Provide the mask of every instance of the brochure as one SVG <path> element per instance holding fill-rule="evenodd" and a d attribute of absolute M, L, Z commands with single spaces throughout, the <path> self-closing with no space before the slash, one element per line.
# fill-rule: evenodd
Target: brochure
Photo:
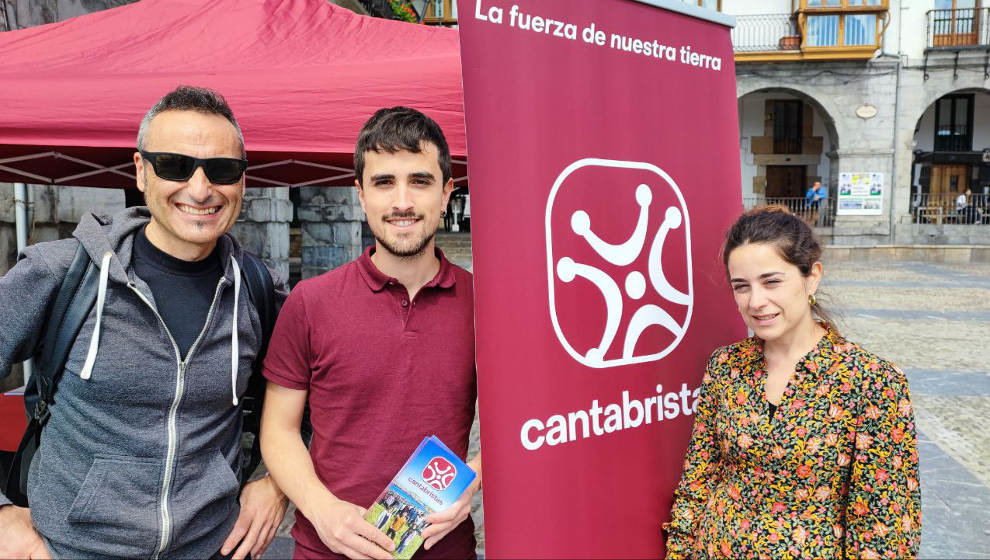
<path fill-rule="evenodd" d="M 427 525 L 425 518 L 428 514 L 448 509 L 461 496 L 476 477 L 476 473 L 433 435 L 424 439 L 368 511 L 366 519 L 392 539 L 396 547 L 393 554 L 394 559 L 410 559 L 423 543 L 420 533 Z"/>

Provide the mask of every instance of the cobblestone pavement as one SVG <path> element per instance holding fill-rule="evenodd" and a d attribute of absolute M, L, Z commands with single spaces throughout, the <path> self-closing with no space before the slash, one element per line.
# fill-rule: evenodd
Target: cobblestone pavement
<path fill-rule="evenodd" d="M 919 449 L 923 506 L 921 558 L 990 558 L 990 452 L 986 423 L 990 416 L 990 264 L 942 264 L 903 262 L 899 263 L 844 263 L 827 266 L 822 290 L 829 295 L 829 303 L 840 312 L 839 326 L 842 333 L 871 351 L 898 364 L 908 375 L 919 433 Z"/>
<path fill-rule="evenodd" d="M 922 558 L 990 558 L 990 441 L 986 424 L 990 418 L 990 264 L 946 264 L 904 262 L 896 263 L 826 263 L 823 302 L 836 312 L 838 325 L 843 334 L 873 352 L 898 364 L 908 375 L 918 425 L 923 508 Z M 478 529 L 479 555 L 484 551 L 483 517 L 479 492 L 473 513 Z M 291 551 L 291 539 L 281 537 L 265 557 L 278 558 Z M 477 446 L 477 424 L 472 436 L 472 455 Z"/>

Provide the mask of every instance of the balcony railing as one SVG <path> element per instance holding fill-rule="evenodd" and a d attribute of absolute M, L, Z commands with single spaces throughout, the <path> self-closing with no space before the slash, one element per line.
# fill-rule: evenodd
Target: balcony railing
<path fill-rule="evenodd" d="M 814 227 L 830 227 L 834 226 L 835 206 L 835 200 L 831 198 L 822 199 L 817 205 L 812 204 L 804 197 L 765 197 L 754 196 L 750 197 L 743 197 L 743 207 L 747 210 L 760 205 L 778 205 L 787 207 L 791 212 L 801 218 Z"/>
<path fill-rule="evenodd" d="M 944 9 L 928 10 L 927 15 L 927 49 L 944 49 L 978 48 L 990 45 L 990 8 L 962 8 L 958 9 Z"/>
<path fill-rule="evenodd" d="M 943 193 L 917 195 L 912 203 L 912 213 L 915 223 L 946 224 L 977 224 L 990 225 L 990 194 L 972 194 L 963 205 L 959 203 L 958 194 Z"/>
<path fill-rule="evenodd" d="M 801 42 L 794 16 L 790 14 L 769 14 L 765 15 L 742 15 L 736 17 L 736 26 L 731 33 L 734 52 L 765 52 L 799 50 Z"/>

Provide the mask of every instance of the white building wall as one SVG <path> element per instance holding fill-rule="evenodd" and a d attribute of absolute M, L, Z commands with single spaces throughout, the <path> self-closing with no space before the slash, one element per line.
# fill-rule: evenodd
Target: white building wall
<path fill-rule="evenodd" d="M 896 56 L 900 46 L 900 52 L 908 58 L 911 63 L 921 63 L 924 56 L 927 38 L 927 11 L 934 9 L 934 0 L 890 0 L 888 14 L 891 19 L 884 37 L 884 46 L 883 53 Z"/>
<path fill-rule="evenodd" d="M 983 149 L 990 148 L 990 94 L 985 93 L 977 93 L 974 98 L 974 115 L 973 122 L 974 130 L 972 147 L 974 151 L 982 151 Z"/>
<path fill-rule="evenodd" d="M 934 9 L 934 0 L 889 0 L 888 18 L 889 22 L 883 37 L 882 55 L 897 56 L 899 51 L 912 59 L 922 60 L 926 43 L 926 31 L 927 11 Z M 751 15 L 792 13 L 795 2 L 791 0 L 722 0 L 722 12 L 732 15 Z"/>
<path fill-rule="evenodd" d="M 914 139 L 914 148 L 925 152 L 932 151 L 934 147 L 935 106 L 933 103 L 925 112 L 922 117 L 918 122 Z"/>
<path fill-rule="evenodd" d="M 732 15 L 783 14 L 792 12 L 792 0 L 722 0 L 722 12 Z"/>

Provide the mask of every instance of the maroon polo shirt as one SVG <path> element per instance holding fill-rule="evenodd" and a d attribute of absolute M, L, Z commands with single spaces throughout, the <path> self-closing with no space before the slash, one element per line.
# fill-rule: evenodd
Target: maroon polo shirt
<path fill-rule="evenodd" d="M 406 288 L 377 269 L 371 260 L 372 247 L 357 260 L 314 278 L 302 281 L 292 290 L 279 315 L 264 364 L 264 373 L 269 381 L 291 389 L 307 390 L 314 433 L 310 451 L 318 477 L 336 497 L 368 509 L 425 436 L 435 435 L 461 457 L 465 459 L 476 400 L 472 274 L 448 262 L 439 249 L 435 252 L 441 263 L 439 273 L 410 300 Z M 475 555 L 474 525 L 469 518 L 428 551 L 420 550 L 416 558 L 467 558 Z M 298 511 L 292 534 L 297 542 L 295 558 L 338 558 L 321 541 L 311 523 Z"/>

